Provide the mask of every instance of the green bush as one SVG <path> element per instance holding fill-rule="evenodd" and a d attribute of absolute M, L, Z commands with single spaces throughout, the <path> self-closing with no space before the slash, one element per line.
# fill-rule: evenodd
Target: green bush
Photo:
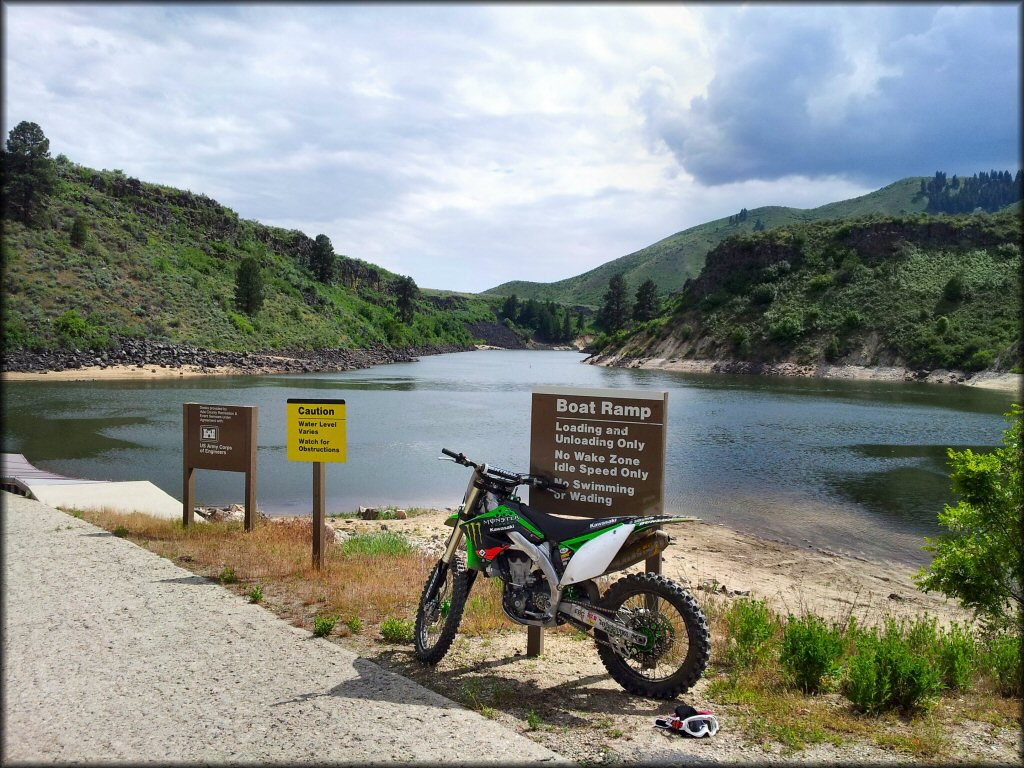
<path fill-rule="evenodd" d="M 223 584 L 230 584 L 237 583 L 238 578 L 232 566 L 224 566 L 219 575 L 219 581 Z"/>
<path fill-rule="evenodd" d="M 748 668 L 765 659 L 770 655 L 772 648 L 772 640 L 780 623 L 771 611 L 764 600 L 741 599 L 731 604 L 725 614 L 729 640 L 726 653 L 727 661 L 737 667 Z"/>
<path fill-rule="evenodd" d="M 323 615 L 314 617 L 314 627 L 313 632 L 315 637 L 324 637 L 328 635 L 332 632 L 338 621 L 338 617 L 334 615 Z"/>
<path fill-rule="evenodd" d="M 914 646 L 928 634 L 928 628 L 917 622 L 907 634 L 904 624 L 891 617 L 886 620 L 884 632 L 879 633 L 877 629 L 859 633 L 856 643 L 857 649 L 849 664 L 842 692 L 859 710 L 871 713 L 894 709 L 907 713 L 919 708 L 926 708 L 932 698 L 942 690 L 942 684 L 939 673 L 928 654 L 916 652 Z"/>
<path fill-rule="evenodd" d="M 978 656 L 977 643 L 973 634 L 967 626 L 954 623 L 949 630 L 939 635 L 937 651 L 938 662 L 943 684 L 947 689 L 964 691 L 970 689 L 976 668 Z"/>
<path fill-rule="evenodd" d="M 792 677 L 799 688 L 809 694 L 822 691 L 824 679 L 834 673 L 844 649 L 843 630 L 838 626 L 828 627 L 824 620 L 812 613 L 799 617 L 790 616 L 784 629 L 780 657 L 781 665 Z"/>
<path fill-rule="evenodd" d="M 918 587 L 926 592 L 934 590 L 958 599 L 964 607 L 971 608 L 993 631 L 1005 627 L 1018 627 L 1019 616 L 1024 603 L 1020 586 L 1024 581 L 1024 568 L 1020 555 L 1024 548 L 1024 532 L 1021 525 L 1021 510 L 1024 505 L 1021 477 L 1021 436 L 1024 414 L 1019 404 L 1014 404 L 1006 415 L 1010 425 L 1004 434 L 1003 447 L 992 452 L 976 453 L 970 449 L 962 451 L 949 450 L 952 489 L 961 499 L 956 507 L 946 505 L 938 521 L 949 532 L 935 539 L 929 538 L 925 550 L 936 553 L 929 567 L 922 568 L 915 577 Z"/>
<path fill-rule="evenodd" d="M 251 590 L 249 594 L 249 598 L 251 603 L 257 604 L 263 601 L 264 596 L 263 589 L 261 585 L 255 585 Z"/>
<path fill-rule="evenodd" d="M 771 284 L 764 283 L 755 286 L 750 293 L 750 300 L 752 304 L 761 305 L 766 305 L 771 303 L 775 300 L 777 292 L 777 287 Z"/>
<path fill-rule="evenodd" d="M 1021 662 L 1021 635 L 1003 631 L 991 637 L 988 641 L 982 662 L 995 679 L 997 688 L 1002 695 L 1008 697 L 1021 697 L 1024 693 L 1024 669 Z"/>
<path fill-rule="evenodd" d="M 414 638 L 414 622 L 410 619 L 400 619 L 392 617 L 388 617 L 381 623 L 381 635 L 385 641 L 395 643 L 411 643 Z"/>

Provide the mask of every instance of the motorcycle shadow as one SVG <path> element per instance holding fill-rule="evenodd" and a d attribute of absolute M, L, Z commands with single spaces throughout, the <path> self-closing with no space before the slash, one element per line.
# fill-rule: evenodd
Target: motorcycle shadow
<path fill-rule="evenodd" d="M 593 725 L 593 721 L 601 716 L 615 715 L 653 717 L 663 713 L 667 702 L 632 695 L 614 683 L 607 673 L 594 674 L 555 681 L 543 681 L 543 672 L 535 671 L 532 658 L 520 653 L 511 654 L 460 666 L 431 667 L 416 660 L 410 651 L 399 649 L 387 649 L 375 654 L 372 660 L 383 667 L 406 677 L 469 708 L 479 711 L 491 708 L 524 718 L 532 711 L 543 716 L 546 722 L 569 726 Z M 502 669 L 508 669 L 510 674 L 502 674 Z"/>

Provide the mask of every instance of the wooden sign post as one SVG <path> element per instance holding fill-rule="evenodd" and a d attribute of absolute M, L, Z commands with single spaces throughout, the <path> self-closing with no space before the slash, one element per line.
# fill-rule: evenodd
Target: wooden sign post
<path fill-rule="evenodd" d="M 256 524 L 257 406 L 214 405 L 186 403 L 183 408 L 183 523 L 185 527 L 194 522 L 195 469 L 245 472 L 245 531 L 252 532 Z"/>
<path fill-rule="evenodd" d="M 346 404 L 344 400 L 312 399 L 287 399 L 287 448 L 289 461 L 313 461 L 313 532 L 312 557 L 314 568 L 323 568 L 325 529 L 326 479 L 325 462 L 347 462 Z"/>
<path fill-rule="evenodd" d="M 663 514 L 664 496 L 668 391 L 565 388 L 535 388 L 532 394 L 530 473 L 550 476 L 569 484 L 564 492 L 530 491 L 530 505 L 550 514 L 595 518 L 625 515 L 647 516 Z M 540 627 L 528 627 L 527 655 L 539 655 L 543 649 L 543 636 Z M 661 573 L 661 554 L 644 562 L 648 572 Z"/>

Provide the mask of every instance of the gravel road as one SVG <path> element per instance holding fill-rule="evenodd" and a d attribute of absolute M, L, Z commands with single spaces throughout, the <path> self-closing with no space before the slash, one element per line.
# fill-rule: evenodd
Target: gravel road
<path fill-rule="evenodd" d="M 127 541 L 45 505 L 4 492 L 3 497 L 3 763 L 202 763 L 430 763 L 573 764 L 554 752 L 423 687 L 284 622 L 266 610 Z"/>

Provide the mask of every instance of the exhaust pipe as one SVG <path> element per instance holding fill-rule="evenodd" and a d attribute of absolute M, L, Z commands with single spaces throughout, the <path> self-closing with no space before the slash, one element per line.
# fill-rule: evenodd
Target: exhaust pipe
<path fill-rule="evenodd" d="M 663 530 L 655 529 L 644 532 L 632 542 L 627 541 L 624 546 L 609 565 L 603 575 L 626 568 L 638 562 L 654 557 L 662 552 L 670 542 L 670 535 Z"/>

